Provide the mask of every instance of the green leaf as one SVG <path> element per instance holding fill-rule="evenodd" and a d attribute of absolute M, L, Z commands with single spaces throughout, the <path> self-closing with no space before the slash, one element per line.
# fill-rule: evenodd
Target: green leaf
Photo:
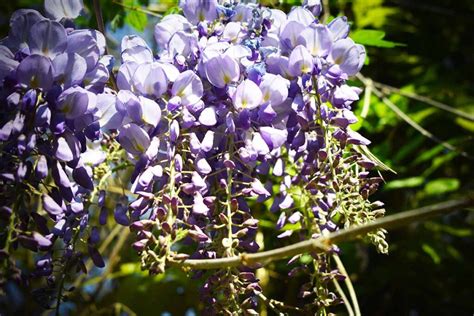
<path fill-rule="evenodd" d="M 385 190 L 390 190 L 404 188 L 408 188 L 417 187 L 423 184 L 425 178 L 421 177 L 412 177 L 410 178 L 396 180 L 388 182 L 384 187 Z"/>
<path fill-rule="evenodd" d="M 147 24 L 148 23 L 147 16 L 145 13 L 136 11 L 128 11 L 125 17 L 125 23 L 129 24 L 130 25 L 138 31 L 142 32 L 144 31 Z"/>
<path fill-rule="evenodd" d="M 441 262 L 441 258 L 440 257 L 437 253 L 434 248 L 427 244 L 423 244 L 422 247 L 423 251 L 430 256 L 433 261 L 435 264 L 439 264 Z"/>
<path fill-rule="evenodd" d="M 440 178 L 435 180 L 431 181 L 425 185 L 425 189 L 423 190 L 429 195 L 436 195 L 443 194 L 445 193 L 454 191 L 458 189 L 460 185 L 460 183 L 458 179 L 446 178 Z"/>
<path fill-rule="evenodd" d="M 298 222 L 294 224 L 290 223 L 285 224 L 281 229 L 282 231 L 293 230 L 298 230 L 302 228 L 300 227 L 302 227 L 300 222 Z"/>
<path fill-rule="evenodd" d="M 385 32 L 379 30 L 375 30 L 361 29 L 362 30 L 357 30 L 351 34 L 351 38 L 357 43 L 368 46 L 372 46 L 384 48 L 392 48 L 398 46 L 405 46 L 405 44 L 384 40 Z"/>
<path fill-rule="evenodd" d="M 455 120 L 458 125 L 467 130 L 470 132 L 474 133 L 474 122 L 468 120 L 460 117 L 459 117 Z"/>
<path fill-rule="evenodd" d="M 300 260 L 299 258 L 300 263 L 304 264 L 308 264 L 313 261 L 313 257 L 311 255 L 307 254 L 303 254 L 300 258 Z"/>

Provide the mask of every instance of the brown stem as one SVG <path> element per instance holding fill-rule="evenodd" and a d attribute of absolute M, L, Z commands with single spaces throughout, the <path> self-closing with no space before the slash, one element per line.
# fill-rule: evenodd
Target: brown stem
<path fill-rule="evenodd" d="M 189 259 L 181 261 L 174 261 L 168 262 L 172 265 L 185 268 L 200 269 L 219 269 L 229 267 L 264 265 L 277 260 L 283 259 L 304 253 L 313 252 L 326 252 L 330 250 L 332 245 L 340 242 L 352 240 L 377 229 L 385 228 L 386 229 L 401 227 L 411 223 L 429 218 L 437 215 L 467 207 L 474 206 L 474 198 L 471 194 L 471 196 L 427 206 L 412 210 L 391 215 L 360 226 L 355 226 L 340 230 L 315 239 L 308 240 L 271 250 L 258 253 L 248 254 L 243 253 L 238 256 L 224 258 L 210 259 Z"/>

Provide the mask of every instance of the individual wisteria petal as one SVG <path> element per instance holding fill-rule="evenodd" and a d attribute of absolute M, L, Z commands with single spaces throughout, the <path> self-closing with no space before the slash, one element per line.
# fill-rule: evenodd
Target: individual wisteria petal
<path fill-rule="evenodd" d="M 316 17 L 320 15 L 322 7 L 321 0 L 303 0 L 302 5 L 308 8 L 313 14 Z"/>
<path fill-rule="evenodd" d="M 355 75 L 360 69 L 359 65 L 363 66 L 360 63 L 361 58 L 365 59 L 365 55 L 362 57 L 359 49 L 351 38 L 347 38 L 336 41 L 332 47 L 330 56 L 330 60 L 340 67 L 341 70 L 349 76 Z"/>
<path fill-rule="evenodd" d="M 121 204 L 117 204 L 116 208 L 114 212 L 114 218 L 117 223 L 124 226 L 129 226 L 130 224 L 130 220 L 127 214 L 127 208 L 125 207 Z"/>
<path fill-rule="evenodd" d="M 63 210 L 61 206 L 52 198 L 48 195 L 43 195 L 43 207 L 49 214 L 54 215 L 59 215 L 63 213 Z"/>
<path fill-rule="evenodd" d="M 98 250 L 94 247 L 89 245 L 88 247 L 88 251 L 93 263 L 96 267 L 101 268 L 105 267 L 105 263 L 101 255 Z"/>
<path fill-rule="evenodd" d="M 118 71 L 116 81 L 117 79 L 117 85 L 120 90 L 134 90 L 133 84 L 131 80 L 139 64 L 134 62 L 124 62 L 120 67 Z"/>
<path fill-rule="evenodd" d="M 35 23 L 39 21 L 45 19 L 40 13 L 35 10 L 27 9 L 20 9 L 13 13 L 10 19 L 10 29 L 8 37 L 10 44 L 9 48 L 17 50 L 24 48 L 28 46 L 27 42 L 30 35 L 30 30 Z"/>
<path fill-rule="evenodd" d="M 54 80 L 59 83 L 64 84 L 65 88 L 81 83 L 84 78 L 87 68 L 86 60 L 79 55 L 75 53 L 62 53 L 54 58 L 52 63 L 53 67 Z"/>
<path fill-rule="evenodd" d="M 107 66 L 99 62 L 94 69 L 86 73 L 86 74 L 83 80 L 84 87 L 88 90 L 95 93 L 102 92 L 103 88 L 109 79 L 110 70 L 107 67 Z"/>
<path fill-rule="evenodd" d="M 180 134 L 180 129 L 179 124 L 177 120 L 173 120 L 170 125 L 170 141 L 172 142 L 176 142 Z"/>
<path fill-rule="evenodd" d="M 69 133 L 65 133 L 55 141 L 54 147 L 55 157 L 61 161 L 65 161 L 66 162 L 71 161 L 78 158 L 80 154 L 81 150 L 81 145 L 79 141 L 73 134 Z"/>
<path fill-rule="evenodd" d="M 71 53 L 76 53 L 85 59 L 87 66 L 87 72 L 93 70 L 97 64 L 100 58 L 101 48 L 93 34 L 87 30 L 75 30 L 68 34 L 67 39 L 67 47 L 66 52 Z"/>
<path fill-rule="evenodd" d="M 256 179 L 252 182 L 251 186 L 252 190 L 257 194 L 266 196 L 267 197 L 271 196 L 270 192 L 268 192 L 268 191 L 258 179 Z"/>
<path fill-rule="evenodd" d="M 295 47 L 298 45 L 298 38 L 301 33 L 305 28 L 305 25 L 297 21 L 289 21 L 289 22 L 285 24 L 280 33 L 280 38 L 281 44 L 285 51 L 290 51 Z"/>
<path fill-rule="evenodd" d="M 9 48 L 3 45 L 0 45 L 0 87 L 2 84 L 2 82 L 4 78 L 8 75 L 12 74 L 19 64 L 19 62 L 14 59 L 14 55 L 13 54 Z"/>
<path fill-rule="evenodd" d="M 313 56 L 326 57 L 329 53 L 333 42 L 330 31 L 325 25 L 319 24 L 305 28 L 298 38 L 298 44 L 304 45 L 309 51 Z"/>
<path fill-rule="evenodd" d="M 315 18 L 311 11 L 305 8 L 299 6 L 295 7 L 294 7 L 288 15 L 287 20 L 290 21 L 296 21 L 306 26 L 310 25 L 311 23 L 315 21 Z"/>
<path fill-rule="evenodd" d="M 201 21 L 214 21 L 217 17 L 217 0 L 181 0 L 180 5 L 186 18 L 192 23 L 197 23 Z"/>
<path fill-rule="evenodd" d="M 136 95 L 130 91 L 126 90 L 120 90 L 117 95 L 115 106 L 116 110 L 121 113 L 127 113 L 130 119 L 139 123 L 141 123 L 141 119 L 142 117 L 140 101 Z"/>
<path fill-rule="evenodd" d="M 206 107 L 201 113 L 199 117 L 199 121 L 202 125 L 209 126 L 214 126 L 217 122 L 217 120 L 216 111 L 214 107 Z"/>
<path fill-rule="evenodd" d="M 222 37 L 225 40 L 232 42 L 236 42 L 238 39 L 242 34 L 243 28 L 241 23 L 234 22 L 230 22 L 225 26 Z"/>
<path fill-rule="evenodd" d="M 238 110 L 248 109 L 249 110 L 256 108 L 260 105 L 263 98 L 262 92 L 258 86 L 252 81 L 248 79 L 246 79 L 239 84 L 235 92 L 232 96 L 233 106 Z"/>
<path fill-rule="evenodd" d="M 218 55 L 208 60 L 204 65 L 207 78 L 213 85 L 219 88 L 224 88 L 228 84 L 239 79 L 240 73 L 239 65 L 235 59 L 228 55 Z"/>
<path fill-rule="evenodd" d="M 358 66 L 359 72 L 362 68 L 365 62 L 366 58 L 366 51 L 364 46 L 359 44 L 356 44 L 357 49 L 358 47 L 359 55 L 359 62 Z"/>
<path fill-rule="evenodd" d="M 48 174 L 48 170 L 47 161 L 45 156 L 42 155 L 38 158 L 35 171 L 35 176 L 39 178 L 40 179 L 45 179 Z"/>
<path fill-rule="evenodd" d="M 72 87 L 62 92 L 58 99 L 58 109 L 64 114 L 67 119 L 73 119 L 79 117 L 85 113 L 89 106 L 89 102 L 94 102 L 94 107 L 96 102 L 96 98 L 94 94 L 89 95 L 89 93 L 84 89 L 78 86 Z"/>
<path fill-rule="evenodd" d="M 357 90 L 353 87 L 343 84 L 345 85 L 338 86 L 335 88 L 332 96 L 331 100 L 334 106 L 338 107 L 347 106 L 354 102 L 355 101 L 359 100 L 359 96 L 360 90 Z"/>
<path fill-rule="evenodd" d="M 145 152 L 150 144 L 150 138 L 148 134 L 139 126 L 133 123 L 125 125 L 119 129 L 119 133 L 118 140 L 119 142 L 126 151 L 133 155 L 139 155 Z"/>
<path fill-rule="evenodd" d="M 194 201 L 192 211 L 193 209 L 193 213 L 198 214 L 207 215 L 209 211 L 209 209 L 204 202 L 204 200 L 202 196 L 199 192 L 196 192 L 194 196 Z"/>
<path fill-rule="evenodd" d="M 349 33 L 350 27 L 346 17 L 344 16 L 340 16 L 342 17 L 338 17 L 333 20 L 328 24 L 328 28 L 331 32 L 333 40 L 334 41 L 347 38 L 347 37 Z"/>
<path fill-rule="evenodd" d="M 294 76 L 298 76 L 303 74 L 312 73 L 314 65 L 313 58 L 306 47 L 302 45 L 299 45 L 294 48 L 289 57 L 288 66 L 290 73 Z"/>
<path fill-rule="evenodd" d="M 134 62 L 138 64 L 149 62 L 153 62 L 154 59 L 152 51 L 146 43 L 142 38 L 136 35 L 129 35 L 122 38 L 121 45 L 121 55 L 123 62 L 127 63 L 128 62 Z"/>
<path fill-rule="evenodd" d="M 78 17 L 81 13 L 84 7 L 83 0 L 45 0 L 44 5 L 46 13 L 54 19 L 59 20 L 63 18 L 74 19 Z"/>
<path fill-rule="evenodd" d="M 275 54 L 271 54 L 267 59 L 266 61 L 267 65 L 267 71 L 270 73 L 274 74 L 278 74 L 287 79 L 292 79 L 294 78 L 288 67 L 288 57 L 280 55 Z"/>
<path fill-rule="evenodd" d="M 51 58 L 51 59 L 65 51 L 68 43 L 66 32 L 63 26 L 57 22 L 44 19 L 39 21 L 32 26 L 28 40 L 28 44 L 31 54 L 39 54 Z"/>
<path fill-rule="evenodd" d="M 51 240 L 48 239 L 39 233 L 38 232 L 34 232 L 33 235 L 34 240 L 37 242 L 40 249 L 43 248 L 47 248 L 51 246 L 52 244 Z"/>
<path fill-rule="evenodd" d="M 252 140 L 252 146 L 255 151 L 258 155 L 265 155 L 269 153 L 270 151 L 270 149 L 268 145 L 265 141 L 260 133 L 256 132 L 257 133 L 253 133 Z"/>
<path fill-rule="evenodd" d="M 170 39 L 173 34 L 179 31 L 186 30 L 190 30 L 191 26 L 189 22 L 184 16 L 177 14 L 171 14 L 164 17 L 160 22 L 156 24 L 154 31 L 154 36 L 156 43 L 157 41 L 158 48 L 162 50 L 167 48 L 168 43 Z"/>
<path fill-rule="evenodd" d="M 139 96 L 139 100 L 141 108 L 141 118 L 144 123 L 149 124 L 155 127 L 157 126 L 161 118 L 161 109 L 159 105 L 154 101 L 148 98 L 141 96 Z"/>
<path fill-rule="evenodd" d="M 132 82 L 137 91 L 146 96 L 155 97 L 155 98 L 159 97 L 166 91 L 169 81 L 165 73 L 165 70 L 162 63 L 155 62 L 141 64 L 137 67 L 133 75 Z"/>
<path fill-rule="evenodd" d="M 262 126 L 259 130 L 263 138 L 270 148 L 274 149 L 277 148 L 281 147 L 287 140 L 288 132 L 287 130 L 277 129 L 272 127 L 266 126 Z"/>
<path fill-rule="evenodd" d="M 299 222 L 302 217 L 302 216 L 301 212 L 298 211 L 294 213 L 290 216 L 289 216 L 287 220 L 291 223 L 294 224 L 298 222 Z"/>
<path fill-rule="evenodd" d="M 179 55 L 184 57 L 188 57 L 193 54 L 196 49 L 197 45 L 197 39 L 195 35 L 191 33 L 188 33 L 183 31 L 179 31 L 173 34 L 168 44 L 168 50 L 171 56 L 175 56 Z"/>
<path fill-rule="evenodd" d="M 212 172 L 212 169 L 207 160 L 203 157 L 198 157 L 195 162 L 196 170 L 202 174 L 208 174 Z"/>
<path fill-rule="evenodd" d="M 211 130 L 208 130 L 205 135 L 201 143 L 200 149 L 205 152 L 209 152 L 213 147 L 214 141 L 215 132 Z"/>
<path fill-rule="evenodd" d="M 117 129 L 121 127 L 125 113 L 119 112 L 116 107 L 117 99 L 116 95 L 108 94 L 99 94 L 97 97 L 97 105 L 98 111 L 94 114 L 97 116 L 101 129 L 105 130 L 112 129 Z"/>
<path fill-rule="evenodd" d="M 30 55 L 21 61 L 16 71 L 16 76 L 19 82 L 28 86 L 32 88 L 37 88 L 48 89 L 52 86 L 53 80 L 53 68 L 50 59 L 46 57 L 39 55 Z"/>
<path fill-rule="evenodd" d="M 74 168 L 72 175 L 74 180 L 80 185 L 85 188 L 89 190 L 93 190 L 94 189 L 94 185 L 92 179 L 92 174 L 91 169 L 86 167 L 87 166 L 82 166 L 80 167 Z"/>
<path fill-rule="evenodd" d="M 369 145 L 371 142 L 367 138 L 363 137 L 360 133 L 350 130 L 348 132 L 348 137 L 347 142 L 351 144 L 362 145 Z"/>
<path fill-rule="evenodd" d="M 121 55 L 123 62 L 133 62 L 139 64 L 150 62 L 153 62 L 153 54 L 150 48 L 141 46 L 133 46 L 122 51 Z"/>
<path fill-rule="evenodd" d="M 289 80 L 286 79 L 279 75 L 276 75 L 268 73 L 262 77 L 262 80 L 259 86 L 262 92 L 262 102 L 269 102 L 271 105 L 276 106 L 281 104 L 287 99 L 288 95 L 288 91 L 290 84 Z"/>
<path fill-rule="evenodd" d="M 235 13 L 232 17 L 232 21 L 236 21 L 241 22 L 248 21 L 251 19 L 252 13 L 252 7 L 249 6 L 243 3 L 240 3 L 236 5 L 234 9 Z"/>
<path fill-rule="evenodd" d="M 187 70 L 179 75 L 175 82 L 173 84 L 171 92 L 175 96 L 180 97 L 181 103 L 185 106 L 191 105 L 196 103 L 202 98 L 203 94 L 203 87 L 201 79 L 191 70 Z"/>

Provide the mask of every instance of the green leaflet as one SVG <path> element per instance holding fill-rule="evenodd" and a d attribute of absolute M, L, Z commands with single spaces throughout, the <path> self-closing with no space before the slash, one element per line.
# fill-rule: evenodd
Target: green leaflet
<path fill-rule="evenodd" d="M 384 38 L 386 34 L 383 31 L 377 30 L 361 29 L 355 31 L 351 34 L 351 38 L 357 43 L 367 46 L 371 46 L 385 48 L 392 48 L 398 46 L 405 46 L 405 44 L 389 41 L 385 40 Z"/>

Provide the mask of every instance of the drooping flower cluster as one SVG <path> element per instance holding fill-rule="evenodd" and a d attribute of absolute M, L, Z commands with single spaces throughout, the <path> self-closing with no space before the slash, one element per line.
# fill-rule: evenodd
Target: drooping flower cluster
<path fill-rule="evenodd" d="M 357 121 L 350 107 L 359 97 L 360 89 L 347 85 L 346 80 L 360 71 L 365 59 L 365 49 L 348 38 L 349 25 L 343 16 L 326 25 L 317 20 L 321 8 L 318 1 L 294 8 L 289 14 L 252 3 L 218 2 L 214 0 L 183 0 L 180 5 L 184 15 L 172 14 L 164 17 L 155 27 L 156 55 L 144 40 L 136 35 L 123 37 L 121 44 L 121 62 L 116 75 L 117 92 L 106 87 L 113 59 L 105 53 L 105 39 L 98 31 L 72 29 L 70 20 L 52 21 L 31 10 L 19 10 L 11 19 L 11 34 L 2 41 L 0 71 L 2 105 L 0 122 L 2 194 L 2 215 L 11 222 L 7 244 L 12 241 L 32 250 L 53 250 L 55 241 L 62 239 L 67 267 L 83 265 L 82 254 L 75 250 L 75 242 L 88 231 L 88 252 L 96 265 L 103 266 L 104 262 L 97 250 L 98 234 L 96 223 L 89 223 L 88 207 L 98 198 L 97 205 L 104 207 L 104 194 L 95 188 L 92 175 L 106 175 L 103 169 L 115 159 L 113 150 L 101 151 L 104 147 L 115 148 L 114 136 L 134 167 L 130 187 L 135 199 L 130 203 L 117 203 L 114 212 L 115 223 L 128 227 L 137 234 L 132 246 L 140 255 L 142 268 L 154 273 L 163 273 L 168 265 L 187 258 L 206 259 L 229 257 L 260 250 L 256 238 L 259 222 L 252 207 L 270 200 L 280 238 L 311 239 L 347 226 L 362 224 L 384 214 L 380 202 L 371 203 L 368 198 L 377 188 L 380 178 L 368 176 L 374 165 L 365 148 L 369 141 L 349 127 Z M 256 314 L 257 297 L 261 289 L 253 267 L 223 268 L 207 275 L 201 293 L 207 313 Z M 341 275 L 331 266 L 331 254 L 312 254 L 312 262 L 297 264 L 290 274 L 301 271 L 310 275 L 300 294 L 308 311 L 323 310 L 339 301 L 327 284 Z M 54 266 L 51 251 L 38 260 L 38 274 L 50 275 Z M 367 236 L 382 252 L 386 251 L 383 230 Z M 57 8 L 52 17 L 77 17 L 77 7 Z M 108 212 L 103 208 L 98 220 L 101 225 Z M 37 205 L 38 211 L 25 210 L 25 205 Z M 204 275 L 204 271 L 193 271 L 196 276 Z M 296 256 L 289 264 L 300 262 Z"/>
<path fill-rule="evenodd" d="M 88 242 L 89 254 L 97 266 L 104 266 L 104 262 L 96 248 L 100 238 L 97 228 L 89 224 L 89 207 L 91 199 L 97 193 L 94 189 L 93 168 L 105 160 L 105 154 L 100 147 L 101 134 L 99 121 L 104 114 L 101 98 L 111 70 L 112 57 L 105 54 L 105 38 L 99 31 L 87 29 L 75 29 L 72 23 L 55 10 L 57 20 L 47 19 L 35 10 L 18 10 L 11 16 L 9 35 L 1 41 L 0 50 L 0 114 L 0 205 L 2 217 L 8 224 L 2 255 L 8 269 L 18 277 L 12 258 L 8 259 L 11 251 L 21 246 L 35 252 L 40 251 L 33 276 L 48 276 L 49 286 L 56 287 L 54 269 L 84 269 L 83 254 L 75 248 L 77 240 L 89 235 Z M 12 277 L 12 273 L 6 273 L 1 279 Z M 78 16 L 73 9 L 69 17 Z"/>
<path fill-rule="evenodd" d="M 159 54 L 154 56 L 149 46 L 138 36 L 125 37 L 122 41 L 122 62 L 117 77 L 116 113 L 111 117 L 110 126 L 119 129 L 118 140 L 136 163 L 132 189 L 139 197 L 127 209 L 116 209 L 116 220 L 138 232 L 134 246 L 141 254 L 143 267 L 154 273 L 163 272 L 168 262 L 180 260 L 188 256 L 179 252 L 180 246 L 195 242 L 196 248 L 191 258 L 211 258 L 233 256 L 243 252 L 255 252 L 259 248 L 255 241 L 258 220 L 253 217 L 248 198 L 256 197 L 259 203 L 274 196 L 272 211 L 280 213 L 277 228 L 283 228 L 286 222 L 297 225 L 301 238 L 306 239 L 343 227 L 368 221 L 380 214 L 371 210 L 380 206 L 367 201 L 368 195 L 374 192 L 380 179 L 370 178 L 365 170 L 375 165 L 354 146 L 366 146 L 370 142 L 348 127 L 357 120 L 351 110 L 351 104 L 358 99 L 359 89 L 348 86 L 345 81 L 360 70 L 365 59 L 365 49 L 348 38 L 349 26 L 344 17 L 335 19 L 328 25 L 320 24 L 311 11 L 303 7 L 294 8 L 289 14 L 252 4 L 219 4 L 215 1 L 183 1 L 181 5 L 184 15 L 168 15 L 154 28 Z M 259 286 L 251 270 L 228 269 L 210 276 L 203 289 L 208 308 L 232 313 L 238 310 L 253 311 Z M 333 275 L 328 258 L 315 258 L 317 279 L 330 280 Z M 316 294 L 315 305 L 332 304 L 335 298 L 328 293 L 304 293 L 304 297 Z M 371 238 L 380 243 L 383 239 L 383 232 Z M 284 231 L 279 237 L 291 236 L 294 229 Z M 238 276 L 246 274 L 245 282 Z M 273 191 L 276 183 L 280 190 Z"/>

